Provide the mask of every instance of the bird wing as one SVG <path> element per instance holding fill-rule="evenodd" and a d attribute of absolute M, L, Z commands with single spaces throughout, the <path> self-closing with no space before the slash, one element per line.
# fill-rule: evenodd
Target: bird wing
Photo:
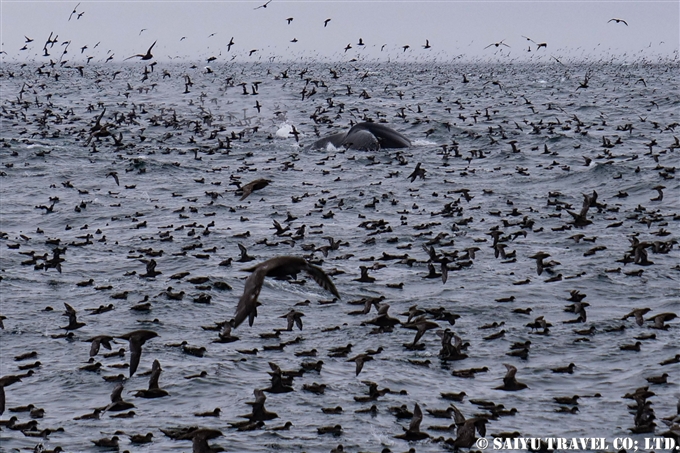
<path fill-rule="evenodd" d="M 256 310 L 257 306 L 257 300 L 265 277 L 269 269 L 269 266 L 258 265 L 253 270 L 250 276 L 247 278 L 243 294 L 240 299 L 236 309 L 234 320 L 234 328 L 238 327 L 247 317 L 249 317 L 251 326 L 257 314 Z"/>
<path fill-rule="evenodd" d="M 156 359 L 153 363 L 152 368 L 152 372 L 150 376 L 149 383 L 149 390 L 155 389 L 159 389 L 159 379 L 162 369 L 158 360 Z"/>
<path fill-rule="evenodd" d="M 356 364 L 355 373 L 356 371 L 356 376 L 358 376 L 363 368 L 364 362 L 364 357 L 358 356 L 354 359 L 354 360 Z"/>
<path fill-rule="evenodd" d="M 142 352 L 142 345 L 143 343 L 137 335 L 133 335 L 129 337 L 130 350 L 131 354 L 130 359 L 130 363 L 129 376 L 132 377 L 136 371 L 138 367 L 140 360 Z"/>
<path fill-rule="evenodd" d="M 253 393 L 255 397 L 255 402 L 258 404 L 264 404 L 266 400 L 266 396 L 262 389 L 254 389 Z"/>
<path fill-rule="evenodd" d="M 457 433 L 457 437 L 454 442 L 454 446 L 459 447 L 469 448 L 473 444 L 474 440 L 474 423 L 472 420 L 468 420 L 459 428 Z"/>
<path fill-rule="evenodd" d="M 424 334 L 428 327 L 426 323 L 424 321 L 419 323 L 416 326 L 417 331 L 415 337 L 413 341 L 413 345 L 415 345 L 420 339 Z"/>
<path fill-rule="evenodd" d="M 423 415 L 419 405 L 416 402 L 414 409 L 412 418 L 409 427 L 409 431 L 414 432 L 420 432 L 420 425 L 422 421 Z"/>
<path fill-rule="evenodd" d="M 252 182 L 247 184 L 242 187 L 243 195 L 241 196 L 240 201 L 242 201 L 249 196 L 252 192 L 254 186 L 254 182 Z"/>
<path fill-rule="evenodd" d="M 486 434 L 486 427 L 487 419 L 483 418 L 475 418 L 474 421 L 474 425 L 477 429 L 478 433 L 479 432 L 480 436 L 484 437 Z"/>
<path fill-rule="evenodd" d="M 583 194 L 584 199 L 583 203 L 582 208 L 579 215 L 584 219 L 585 219 L 591 203 L 591 199 L 587 194 Z"/>
<path fill-rule="evenodd" d="M 504 380 L 509 379 L 514 379 L 517 371 L 517 368 L 512 365 L 508 364 L 504 364 L 507 369 L 507 372 L 504 378 Z"/>
<path fill-rule="evenodd" d="M 634 311 L 633 314 L 634 315 L 636 320 L 636 324 L 639 326 L 641 326 L 644 324 L 644 320 L 643 315 L 640 311 Z"/>
<path fill-rule="evenodd" d="M 117 402 L 122 401 L 122 396 L 123 386 L 124 385 L 119 383 L 114 389 L 111 394 L 111 402 L 113 403 Z"/>
<path fill-rule="evenodd" d="M 90 351 L 90 357 L 95 357 L 98 353 L 100 348 L 101 340 L 100 338 L 96 338 L 92 340 Z"/>
<path fill-rule="evenodd" d="M 451 404 L 450 407 L 453 409 L 454 421 L 457 425 L 465 423 L 465 418 L 462 413 L 455 405 Z"/>
<path fill-rule="evenodd" d="M 69 317 L 69 328 L 72 326 L 77 324 L 77 317 L 75 309 L 73 307 L 66 303 L 64 303 L 65 307 L 66 307 L 66 311 L 67 312 L 63 313 Z"/>
<path fill-rule="evenodd" d="M 329 291 L 338 298 L 340 298 L 339 294 L 333 283 L 326 273 L 320 268 L 311 264 L 307 264 L 306 268 L 304 269 L 313 280 L 320 286 L 325 289 Z"/>

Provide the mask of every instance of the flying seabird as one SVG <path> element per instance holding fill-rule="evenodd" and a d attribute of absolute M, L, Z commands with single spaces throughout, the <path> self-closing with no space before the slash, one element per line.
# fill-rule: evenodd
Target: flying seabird
<path fill-rule="evenodd" d="M 608 23 L 614 21 L 616 23 L 623 23 L 627 26 L 628 26 L 627 22 L 625 20 L 618 18 L 613 18 L 609 20 Z"/>
<path fill-rule="evenodd" d="M 320 268 L 310 264 L 303 258 L 290 256 L 282 256 L 270 259 L 251 268 L 245 269 L 247 271 L 252 271 L 252 274 L 247 278 L 243 294 L 238 303 L 234 319 L 234 328 L 238 327 L 247 317 L 249 320 L 249 324 L 252 325 L 257 314 L 258 299 L 265 277 L 278 277 L 295 276 L 298 272 L 304 271 L 322 287 L 330 292 L 337 297 L 340 297 L 333 283 L 325 272 Z"/>
<path fill-rule="evenodd" d="M 269 0 L 264 4 L 253 9 L 256 10 L 262 8 L 267 8 L 267 4 L 268 5 L 270 4 L 272 0 Z"/>
<path fill-rule="evenodd" d="M 501 41 L 490 44 L 483 49 L 485 49 L 490 47 L 493 46 L 497 47 L 497 48 L 502 45 L 507 47 L 511 47 L 503 42 L 505 40 L 501 40 Z"/>
<path fill-rule="evenodd" d="M 136 371 L 139 364 L 142 352 L 142 347 L 146 341 L 158 336 L 158 333 L 148 330 L 136 330 L 117 337 L 118 338 L 129 340 L 129 348 L 131 352 L 130 363 L 129 376 L 132 377 Z"/>
<path fill-rule="evenodd" d="M 136 57 L 141 57 L 141 60 L 149 60 L 153 58 L 153 56 L 151 53 L 152 48 L 154 47 L 157 41 L 154 41 L 154 42 L 147 51 L 147 53 L 145 54 L 137 54 L 127 58 L 125 60 Z"/>

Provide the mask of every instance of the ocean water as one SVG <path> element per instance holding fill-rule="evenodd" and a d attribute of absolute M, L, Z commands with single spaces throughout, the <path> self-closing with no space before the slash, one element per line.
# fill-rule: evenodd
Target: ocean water
<path fill-rule="evenodd" d="M 624 395 L 648 384 L 645 378 L 668 372 L 670 384 L 650 386 L 656 418 L 674 415 L 680 392 L 680 364 L 659 365 L 680 352 L 677 318 L 662 330 L 620 319 L 635 308 L 650 308 L 645 318 L 680 310 L 678 232 L 680 193 L 677 180 L 680 97 L 677 61 L 628 63 L 468 64 L 293 63 L 227 64 L 207 69 L 186 64 L 159 63 L 144 81 L 143 64 L 84 66 L 82 77 L 76 67 L 5 64 L 2 69 L 0 298 L 3 321 L 0 362 L 2 376 L 23 373 L 17 367 L 40 360 L 34 374 L 6 388 L 7 408 L 30 404 L 45 410 L 37 429 L 64 428 L 42 440 L 2 427 L 0 442 L 3 451 L 56 445 L 73 452 L 97 450 L 91 441 L 119 432 L 121 451 L 190 451 L 190 442 L 169 440 L 158 429 L 192 425 L 220 429 L 224 435 L 210 442 L 232 451 L 329 451 L 341 443 L 347 451 L 442 451 L 443 445 L 430 439 L 411 443 L 395 438 L 410 421 L 396 419 L 387 408 L 418 403 L 425 414 L 420 428 L 435 437 L 456 435 L 427 430 L 453 421 L 431 417 L 425 409 L 445 409 L 449 404 L 439 392 L 466 392 L 466 398 L 455 405 L 468 418 L 485 412 L 469 399 L 488 400 L 517 412 L 488 422 L 487 434 L 518 431 L 525 437 L 629 437 L 641 443 L 667 429 L 658 419 L 656 434 L 631 434 L 635 418 Z M 258 300 L 262 303 L 252 328 L 245 323 L 233 332 L 241 340 L 226 344 L 212 343 L 218 333 L 200 328 L 231 319 L 248 274 L 242 269 L 280 255 L 305 256 L 329 272 L 342 298 L 336 301 L 303 273 L 304 285 L 267 279 Z M 371 334 L 372 326 L 360 325 L 377 314 L 347 315 L 362 307 L 347 304 L 368 297 L 383 297 L 393 315 L 405 323 L 409 307 L 444 308 L 460 316 L 453 326 L 437 320 L 469 344 L 465 361 L 441 362 L 439 338 L 432 329 L 421 338 L 424 350 L 407 350 L 415 331 L 398 326 L 391 333 Z M 101 378 L 129 371 L 111 366 L 130 361 L 127 341 L 118 339 L 113 349 L 126 348 L 125 357 L 94 357 L 102 366 L 98 373 L 78 370 L 88 362 L 91 336 L 124 334 L 144 327 L 160 334 L 145 344 L 138 372 L 125 382 L 124 399 L 135 404 L 133 419 L 72 420 L 108 403 L 114 385 Z M 316 139 L 367 120 L 383 122 L 411 139 L 412 148 L 369 151 L 309 148 Z M 294 379 L 294 393 L 267 394 L 266 409 L 279 415 L 259 430 L 242 432 L 228 426 L 250 412 L 254 389 L 269 386 L 270 361 L 287 370 L 297 370 L 302 362 L 323 360 L 323 368 Z M 633 239 L 672 246 L 663 254 L 648 248 L 650 266 L 623 262 Z M 156 358 L 162 365 L 160 385 L 170 396 L 156 399 L 134 398 L 134 391 L 148 387 L 147 372 Z M 428 276 L 429 245 L 438 253 L 453 254 L 447 282 Z M 304 312 L 302 331 L 282 332 L 278 340 L 262 339 L 259 334 L 287 327 L 283 315 L 293 308 Z M 587 322 L 564 324 L 577 316 L 564 311 L 572 290 L 586 295 Z M 580 212 L 584 195 L 595 191 L 601 207 L 588 210 L 589 225 L 576 227 L 568 210 Z M 28 254 L 52 256 L 54 247 L 66 248 L 60 269 L 35 269 Z M 54 339 L 68 323 L 63 304 L 71 305 L 85 324 L 69 339 Z M 517 366 L 517 380 L 529 386 L 520 392 L 500 391 L 506 363 Z M 366 394 L 368 380 L 395 391 L 371 403 L 356 403 L 354 396 Z M 272 182 L 240 202 L 234 181 L 244 184 L 262 177 Z M 553 397 L 581 395 L 577 414 L 557 413 Z M 101 113 L 120 144 L 107 137 L 89 141 L 91 128 Z M 356 377 L 353 356 L 380 347 L 384 348 Z M 533 254 L 547 252 L 556 264 L 538 276 Z M 548 335 L 536 335 L 526 325 L 542 315 L 552 326 Z M 528 359 L 506 356 L 512 343 L 530 341 Z M 494 257 L 492 230 L 499 230 L 509 258 Z M 203 358 L 185 354 L 175 343 L 207 347 Z M 126 435 L 153 433 L 153 444 L 131 445 Z M 329 358 L 329 348 L 353 344 L 348 358 Z M 473 378 L 452 377 L 453 370 L 488 367 Z M 140 278 L 152 257 L 162 275 Z M 638 352 L 619 349 L 652 332 Z M 328 386 L 322 396 L 302 390 L 311 382 Z M 341 424 L 341 435 L 317 434 L 317 428 Z M 193 414 L 221 407 L 220 418 L 198 418 Z M 300 341 L 279 351 L 263 348 L 299 337 Z M 30 420 L 28 413 L 4 412 L 2 419 Z M 110 303 L 115 309 L 95 316 L 86 310 Z M 359 282 L 360 266 L 368 266 L 373 283 Z M 408 180 L 418 162 L 426 171 L 424 179 Z M 414 261 L 379 260 L 383 253 L 408 256 Z M 186 293 L 180 302 L 165 297 L 166 288 Z M 328 236 L 343 244 L 323 255 Z M 573 374 L 553 373 L 553 368 L 576 364 Z M 275 234 L 274 219 L 291 230 L 280 237 Z M 573 329 L 596 328 L 585 342 Z M 36 350 L 37 358 L 16 362 L 13 357 Z M 239 243 L 254 260 L 239 263 Z M 354 413 L 376 403 L 378 415 Z M 149 312 L 130 310 L 147 297 Z M 327 415 L 321 408 L 342 406 L 341 414 Z M 211 296 L 209 305 L 193 302 L 201 293 Z M 483 337 L 505 330 L 501 339 L 484 341 Z M 314 349 L 317 357 L 298 357 L 295 353 Z M 480 248 L 470 260 L 463 258 L 470 246 Z M 191 277 L 208 277 L 207 284 L 191 284 Z M 290 420 L 290 431 L 269 430 Z M 515 308 L 532 308 L 531 315 L 513 313 Z M 215 282 L 226 282 L 232 289 L 217 289 Z M 577 233 L 595 240 L 575 242 Z M 205 370 L 205 378 L 184 379 Z M 111 298 L 126 290 L 128 299 Z M 257 347 L 257 355 L 239 353 Z M 494 321 L 501 326 L 479 330 Z M 93 278 L 92 286 L 75 285 Z"/>

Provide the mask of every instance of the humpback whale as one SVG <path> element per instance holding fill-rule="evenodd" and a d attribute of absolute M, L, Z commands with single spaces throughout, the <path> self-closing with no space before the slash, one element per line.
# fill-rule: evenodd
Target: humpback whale
<path fill-rule="evenodd" d="M 319 140 L 312 145 L 312 149 L 325 149 L 329 143 L 337 148 L 344 147 L 357 150 L 373 151 L 383 148 L 406 148 L 411 146 L 411 142 L 409 139 L 385 125 L 376 123 L 363 122 L 352 126 L 349 131 L 332 135 Z"/>

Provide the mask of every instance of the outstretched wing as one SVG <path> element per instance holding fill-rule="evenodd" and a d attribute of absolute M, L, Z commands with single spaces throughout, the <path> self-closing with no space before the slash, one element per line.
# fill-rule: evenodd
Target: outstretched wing
<path fill-rule="evenodd" d="M 504 364 L 507 369 L 507 372 L 504 378 L 504 383 L 510 382 L 514 382 L 516 373 L 517 372 L 517 368 L 509 364 Z"/>
<path fill-rule="evenodd" d="M 234 321 L 234 328 L 238 327 L 246 318 L 250 318 L 249 322 L 251 326 L 257 314 L 257 300 L 259 295 L 266 275 L 269 270 L 267 266 L 256 266 L 246 281 L 244 291 L 237 306 Z"/>
<path fill-rule="evenodd" d="M 587 194 L 583 194 L 584 199 L 582 207 L 579 216 L 584 219 L 585 219 L 591 203 L 591 199 Z"/>
<path fill-rule="evenodd" d="M 329 291 L 338 298 L 340 298 L 339 294 L 333 283 L 326 273 L 320 268 L 314 265 L 308 264 L 305 270 L 314 281 L 320 286 L 325 289 Z"/>
<path fill-rule="evenodd" d="M 422 421 L 423 415 L 419 405 L 416 402 L 412 418 L 409 427 L 409 431 L 414 432 L 419 432 L 420 430 L 420 425 Z"/>
<path fill-rule="evenodd" d="M 124 385 L 119 383 L 114 389 L 111 394 L 111 402 L 113 403 L 117 402 L 122 401 L 122 392 L 124 388 L 123 386 Z"/>
<path fill-rule="evenodd" d="M 453 410 L 454 420 L 454 422 L 458 425 L 465 423 L 466 419 L 462 413 L 455 405 L 451 404 L 450 406 Z"/>
<path fill-rule="evenodd" d="M 156 359 L 153 363 L 152 368 L 152 372 L 150 376 L 149 383 L 149 390 L 159 389 L 159 380 L 162 369 L 158 360 Z"/>
<path fill-rule="evenodd" d="M 129 376 L 132 377 L 136 371 L 138 367 L 141 358 L 143 341 L 140 340 L 139 336 L 135 335 L 131 335 L 129 339 L 130 351 L 131 352 L 130 361 Z"/>

